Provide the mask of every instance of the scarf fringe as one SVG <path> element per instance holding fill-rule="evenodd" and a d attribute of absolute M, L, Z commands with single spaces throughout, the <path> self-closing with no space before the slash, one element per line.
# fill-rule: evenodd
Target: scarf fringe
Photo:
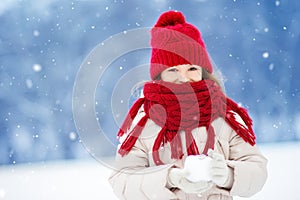
<path fill-rule="evenodd" d="M 211 149 L 213 150 L 214 149 L 215 137 L 215 132 L 213 126 L 210 125 L 206 127 L 207 135 L 207 140 L 206 144 L 202 153 L 206 155 L 208 155 L 208 150 Z"/>
<path fill-rule="evenodd" d="M 186 146 L 188 155 L 198 155 L 199 153 L 199 151 L 193 136 L 191 130 L 189 129 L 187 129 L 185 133 L 186 141 Z"/>
<path fill-rule="evenodd" d="M 160 158 L 159 155 L 159 150 L 162 144 L 163 146 L 164 144 L 164 137 L 166 130 L 167 130 L 165 126 L 164 126 L 158 134 L 158 135 L 154 143 L 152 150 L 152 156 L 154 161 L 156 165 L 162 165 L 163 163 Z"/>
<path fill-rule="evenodd" d="M 117 135 L 118 138 L 124 135 L 124 133 L 128 131 L 130 128 L 132 124 L 133 119 L 136 117 L 137 113 L 140 108 L 144 103 L 145 99 L 143 98 L 139 98 L 133 105 L 129 111 L 121 126 Z"/>
<path fill-rule="evenodd" d="M 244 139 L 244 141 L 245 141 L 252 145 L 252 146 L 255 145 L 255 141 L 256 137 L 252 128 L 252 121 L 248 114 L 248 113 L 246 109 L 239 106 L 233 101 L 227 98 L 227 104 L 230 109 L 226 114 L 225 121 L 229 124 L 232 129 L 236 131 L 238 135 Z M 237 121 L 234 113 L 230 111 L 231 110 L 238 114 L 242 119 L 244 122 L 246 126 L 246 127 L 242 124 Z"/>
<path fill-rule="evenodd" d="M 170 143 L 171 149 L 171 158 L 174 159 L 181 159 L 183 156 L 182 143 L 180 134 L 176 133 L 175 134 L 175 135 Z"/>
<path fill-rule="evenodd" d="M 128 135 L 125 140 L 122 144 L 118 152 L 123 156 L 128 154 L 133 147 L 141 133 L 148 119 L 148 116 L 145 115 L 132 130 Z"/>

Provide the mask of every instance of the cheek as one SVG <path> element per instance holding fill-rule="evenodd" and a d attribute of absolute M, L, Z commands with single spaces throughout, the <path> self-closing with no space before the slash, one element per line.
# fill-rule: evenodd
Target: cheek
<path fill-rule="evenodd" d="M 174 73 L 170 72 L 162 72 L 161 75 L 161 80 L 168 82 L 174 82 L 176 79 L 176 75 L 175 77 Z"/>
<path fill-rule="evenodd" d="M 194 81 L 198 81 L 202 80 L 202 73 L 198 71 L 194 71 L 190 73 L 190 79 Z"/>

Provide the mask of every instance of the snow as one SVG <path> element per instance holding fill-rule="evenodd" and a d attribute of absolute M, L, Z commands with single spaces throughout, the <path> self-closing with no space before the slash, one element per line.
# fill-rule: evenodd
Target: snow
<path fill-rule="evenodd" d="M 299 169 L 300 165 L 300 143 L 278 143 L 276 144 L 270 144 L 261 146 L 261 150 L 268 160 L 268 178 L 263 190 L 252 197 L 251 200 L 271 200 L 269 199 L 278 200 L 284 199 L 293 200 L 300 200 L 300 193 L 297 191 L 299 184 L 297 181 L 300 180 L 300 173 Z M 234 200 L 241 200 L 247 198 L 238 198 L 238 197 Z"/>
<path fill-rule="evenodd" d="M 83 161 L 82 160 L 49 162 L 43 163 L 27 164 L 23 164 L 12 166 L 2 167 L 0 170 L 0 200 L 18 200 L 22 199 L 33 200 L 62 200 L 73 199 L 71 200 L 87 199 L 91 200 L 95 199 L 115 199 L 107 180 L 110 170 L 96 161 L 91 159 Z"/>
<path fill-rule="evenodd" d="M 95 160 L 90 159 L 86 160 L 55 161 L 40 163 L 12 165 L 4 166 L 0 167 L 0 200 L 17 200 L 21 199 L 36 200 L 67 200 L 65 199 L 80 200 L 87 199 L 91 200 L 102 199 L 114 200 L 118 199 L 114 195 L 107 181 L 110 173 L 110 169 L 104 166 Z M 254 200 L 282 200 L 280 199 L 296 200 L 300 199 L 300 193 L 297 191 L 298 187 L 298 180 L 300 180 L 300 143 L 276 143 L 272 144 L 260 144 L 261 151 L 268 159 L 268 179 L 262 191 L 250 198 L 235 197 L 234 200 L 241 200 L 245 199 Z"/>

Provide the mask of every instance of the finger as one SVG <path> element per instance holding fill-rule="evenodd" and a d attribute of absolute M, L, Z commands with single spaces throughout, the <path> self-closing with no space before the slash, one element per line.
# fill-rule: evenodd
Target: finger
<path fill-rule="evenodd" d="M 179 182 L 185 175 L 182 169 L 174 168 L 173 167 L 170 171 L 169 178 L 170 176 L 171 181 L 175 183 L 175 182 Z"/>
<path fill-rule="evenodd" d="M 217 179 L 221 177 L 228 176 L 226 170 L 220 169 L 216 170 L 213 170 L 209 172 L 209 177 L 212 179 L 210 180 L 214 180 Z"/>
<path fill-rule="evenodd" d="M 227 166 L 226 162 L 222 160 L 213 160 L 211 163 L 211 167 L 212 169 L 219 168 L 226 168 Z"/>
<path fill-rule="evenodd" d="M 177 168 L 172 168 L 171 172 L 177 175 L 184 176 L 186 173 L 183 169 Z"/>
<path fill-rule="evenodd" d="M 208 156 L 215 160 L 220 160 L 224 159 L 224 156 L 220 154 L 215 152 L 214 150 L 210 149 L 208 151 Z"/>
<path fill-rule="evenodd" d="M 186 170 L 181 169 L 183 170 L 180 171 L 180 175 L 183 177 L 189 176 L 190 174 L 190 172 Z"/>
<path fill-rule="evenodd" d="M 188 186 L 193 184 L 194 183 L 185 178 L 182 178 L 180 184 L 184 186 Z"/>
<path fill-rule="evenodd" d="M 225 160 L 223 155 L 219 154 L 220 153 L 213 152 L 212 155 L 212 159 L 215 160 Z"/>
<path fill-rule="evenodd" d="M 215 171 L 211 174 L 210 175 L 210 176 L 212 179 L 216 177 L 222 177 L 226 175 L 226 172 L 224 171 Z"/>

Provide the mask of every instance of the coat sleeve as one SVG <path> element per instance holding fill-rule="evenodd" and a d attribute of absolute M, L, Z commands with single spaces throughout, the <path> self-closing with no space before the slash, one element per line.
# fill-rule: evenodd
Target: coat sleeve
<path fill-rule="evenodd" d="M 229 159 L 227 163 L 233 170 L 233 184 L 230 193 L 232 196 L 236 196 L 249 197 L 255 194 L 261 190 L 266 181 L 267 177 L 267 160 L 261 153 L 256 145 L 252 146 L 248 143 L 247 143 L 238 135 L 232 130 L 232 136 L 229 143 Z"/>
<path fill-rule="evenodd" d="M 160 199 L 176 199 L 176 195 L 167 188 L 167 178 L 168 172 L 172 165 L 149 166 L 148 155 L 143 147 L 140 140 L 137 140 L 135 145 L 128 155 L 122 156 L 117 153 L 116 158 L 116 164 L 112 173 L 109 180 L 114 192 L 119 199 L 129 200 Z"/>

